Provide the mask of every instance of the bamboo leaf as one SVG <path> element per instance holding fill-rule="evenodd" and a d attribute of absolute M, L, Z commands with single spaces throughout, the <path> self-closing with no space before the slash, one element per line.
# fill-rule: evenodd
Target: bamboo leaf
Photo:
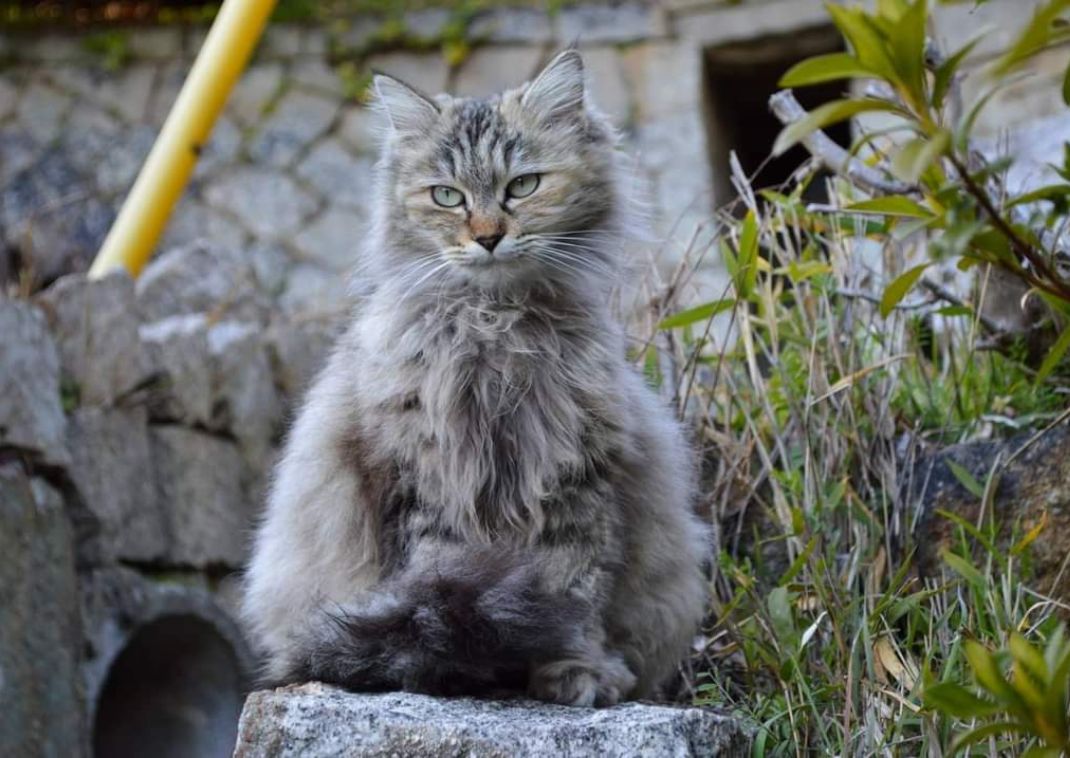
<path fill-rule="evenodd" d="M 1036 381 L 1038 384 L 1044 381 L 1054 370 L 1062 360 L 1070 349 L 1070 325 L 1063 330 L 1059 338 L 1051 348 L 1037 372 Z"/>
<path fill-rule="evenodd" d="M 790 124 L 781 131 L 776 140 L 772 151 L 774 156 L 781 155 L 803 139 L 815 131 L 865 112 L 878 111 L 898 111 L 898 106 L 890 102 L 873 98 L 860 98 L 831 101 L 815 109 L 801 119 Z"/>
<path fill-rule="evenodd" d="M 884 289 L 879 307 L 882 317 L 887 317 L 902 300 L 919 279 L 930 264 L 923 264 L 914 267 L 899 276 Z"/>
<path fill-rule="evenodd" d="M 731 309 L 736 303 L 735 299 L 729 298 L 714 301 L 680 312 L 661 321 L 657 327 L 662 330 L 676 328 L 699 322 L 706 321 L 721 313 Z"/>
<path fill-rule="evenodd" d="M 956 73 L 964 60 L 985 35 L 979 35 L 967 43 L 941 64 L 935 72 L 931 100 L 934 108 L 941 108 L 950 89 Z"/>
<path fill-rule="evenodd" d="M 844 79 L 873 77 L 874 73 L 849 53 L 833 53 L 831 54 L 815 56 L 801 61 L 786 72 L 779 82 L 779 87 L 800 87 Z"/>
<path fill-rule="evenodd" d="M 948 468 L 958 481 L 972 494 L 979 498 L 984 497 L 984 487 L 966 468 L 949 458 L 946 461 Z"/>
<path fill-rule="evenodd" d="M 854 203 L 846 207 L 846 211 L 874 213 L 889 216 L 921 218 L 929 218 L 934 215 L 932 211 L 907 197 L 895 195 L 867 200 Z"/>
<path fill-rule="evenodd" d="M 941 682 L 925 688 L 922 694 L 923 701 L 926 706 L 964 719 L 977 718 L 990 714 L 998 710 L 998 706 L 990 701 L 977 696 L 961 685 L 951 682 Z"/>
<path fill-rule="evenodd" d="M 918 137 L 906 143 L 897 154 L 892 163 L 892 171 L 899 178 L 911 184 L 917 183 L 922 176 L 939 156 L 943 155 L 951 144 L 951 135 L 945 130 L 941 130 L 932 138 Z"/>
<path fill-rule="evenodd" d="M 1029 731 L 1025 726 L 1017 722 L 1008 721 L 991 724 L 975 729 L 962 735 L 956 739 L 950 749 L 949 754 L 954 755 L 964 747 L 981 742 L 989 738 L 1003 734 L 1020 733 Z"/>

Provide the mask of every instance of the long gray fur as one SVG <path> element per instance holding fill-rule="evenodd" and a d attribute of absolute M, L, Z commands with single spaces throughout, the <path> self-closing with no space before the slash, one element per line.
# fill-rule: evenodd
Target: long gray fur
<path fill-rule="evenodd" d="M 653 696 L 685 653 L 705 605 L 706 529 L 694 515 L 694 457 L 672 415 L 625 360 L 621 329 L 609 312 L 609 294 L 627 268 L 621 244 L 626 214 L 616 136 L 585 95 L 581 56 L 566 50 L 529 84 L 487 100 L 424 96 L 394 79 L 376 77 L 380 105 L 389 125 L 378 170 L 379 206 L 360 261 L 361 298 L 351 324 L 315 383 L 289 436 L 246 576 L 244 614 L 274 680 L 318 678 L 360 689 L 404 688 L 430 692 L 524 690 L 535 697 L 571 704 L 608 704 L 624 698 Z M 513 178 L 538 173 L 540 185 L 528 198 L 508 199 L 504 189 Z M 444 209 L 430 199 L 435 184 L 464 192 L 464 206 Z M 503 235 L 493 254 L 475 240 L 483 230 Z"/>

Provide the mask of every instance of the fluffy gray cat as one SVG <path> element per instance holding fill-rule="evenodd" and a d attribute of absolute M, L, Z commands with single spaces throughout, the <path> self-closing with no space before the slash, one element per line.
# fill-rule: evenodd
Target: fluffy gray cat
<path fill-rule="evenodd" d="M 610 314 L 609 295 L 624 264 L 619 241 L 624 212 L 616 134 L 586 100 L 582 57 L 572 50 L 559 54 L 533 82 L 490 99 L 428 98 L 395 79 L 377 75 L 374 88 L 390 124 L 378 170 L 379 208 L 365 248 L 361 280 L 369 285 L 351 324 L 310 392 L 285 448 L 246 578 L 244 614 L 273 681 L 323 680 L 359 690 L 400 689 L 447 694 L 523 691 L 537 698 L 574 705 L 601 705 L 655 694 L 687 650 L 705 609 L 707 532 L 692 510 L 695 478 L 692 453 L 672 415 L 625 360 L 622 331 Z"/>

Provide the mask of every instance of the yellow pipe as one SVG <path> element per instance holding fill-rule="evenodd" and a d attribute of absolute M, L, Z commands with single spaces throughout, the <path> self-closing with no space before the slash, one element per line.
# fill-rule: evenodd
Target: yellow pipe
<path fill-rule="evenodd" d="M 176 101 L 151 151 L 89 271 L 90 278 L 98 278 L 120 266 L 136 276 L 152 254 L 174 206 L 184 190 L 200 152 L 229 94 L 244 68 L 262 33 L 277 0 L 224 0 L 216 18 Z"/>

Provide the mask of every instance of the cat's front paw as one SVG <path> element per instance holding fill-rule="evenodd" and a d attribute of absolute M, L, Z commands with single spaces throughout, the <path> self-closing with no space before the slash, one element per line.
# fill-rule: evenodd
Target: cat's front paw
<path fill-rule="evenodd" d="M 635 677 L 620 658 L 613 656 L 595 664 L 581 660 L 566 660 L 540 666 L 533 672 L 528 694 L 537 699 L 565 705 L 589 707 L 593 706 L 602 707 L 614 705 L 627 695 L 635 683 Z"/>

